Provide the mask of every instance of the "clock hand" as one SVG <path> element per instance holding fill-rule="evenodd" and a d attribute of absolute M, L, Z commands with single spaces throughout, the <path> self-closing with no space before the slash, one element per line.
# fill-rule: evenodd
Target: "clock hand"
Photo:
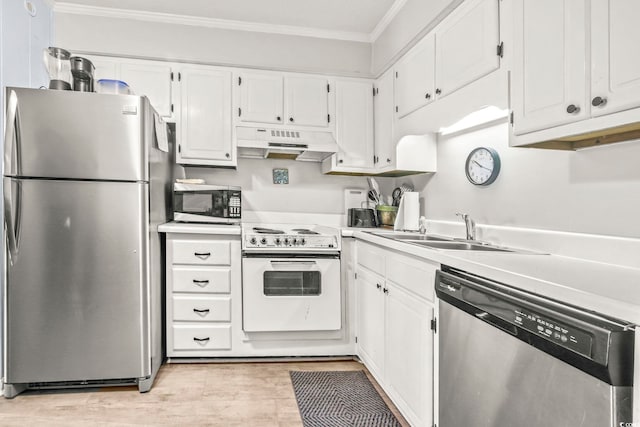
<path fill-rule="evenodd" d="M 471 161 L 480 167 L 487 170 L 491 170 L 491 169 L 481 164 L 475 160 L 473 160 Z"/>

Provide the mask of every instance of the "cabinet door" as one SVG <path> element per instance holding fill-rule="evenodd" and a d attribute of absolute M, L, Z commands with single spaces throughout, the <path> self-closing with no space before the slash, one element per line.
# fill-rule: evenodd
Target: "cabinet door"
<path fill-rule="evenodd" d="M 97 89 L 97 81 L 103 79 L 116 80 L 120 80 L 119 65 L 119 61 L 112 58 L 102 57 L 84 56 L 91 61 L 95 68 L 94 71 L 94 85 Z"/>
<path fill-rule="evenodd" d="M 500 64 L 497 48 L 499 41 L 499 23 L 498 0 L 479 0 L 467 5 L 456 11 L 445 20 L 443 26 L 436 31 L 436 87 L 440 90 L 439 97 L 443 97 L 499 68 Z"/>
<path fill-rule="evenodd" d="M 171 79 L 172 69 L 168 64 L 149 61 L 120 62 L 120 80 L 125 81 L 136 95 L 143 95 L 147 96 L 153 106 L 162 117 L 172 117 Z"/>
<path fill-rule="evenodd" d="M 593 116 L 599 116 L 640 106 L 640 55 L 638 55 L 638 45 L 640 41 L 640 26 L 637 21 L 640 14 L 640 3 L 636 0 L 591 0 L 591 7 L 592 83 L 591 101 L 593 105 L 591 112 Z M 600 102 L 596 97 L 601 98 L 607 102 Z"/>
<path fill-rule="evenodd" d="M 397 286 L 387 282 L 388 293 L 386 294 L 385 331 L 386 347 L 385 360 L 385 379 L 390 394 L 412 425 L 428 426 L 432 425 L 433 409 L 433 334 L 430 328 L 430 322 L 433 317 L 433 308 L 417 297 L 409 294 Z"/>
<path fill-rule="evenodd" d="M 393 71 L 387 71 L 375 84 L 374 111 L 374 125 L 375 153 L 377 160 L 376 167 L 383 168 L 395 164 L 395 142 L 393 132 L 393 125 L 394 115 L 393 90 L 394 84 Z"/>
<path fill-rule="evenodd" d="M 384 341 L 384 300 L 382 289 L 384 282 L 383 278 L 367 271 L 358 266 L 356 283 L 357 291 L 357 323 L 358 327 L 357 338 L 359 353 L 369 370 L 379 378 L 382 377 L 384 365 L 384 350 L 385 346 Z"/>
<path fill-rule="evenodd" d="M 239 116 L 241 121 L 246 122 L 251 122 L 281 124 L 283 121 L 283 76 L 272 74 L 248 73 L 243 73 L 238 76 L 238 80 L 240 97 L 240 105 Z"/>
<path fill-rule="evenodd" d="M 589 111 L 587 100 L 586 85 L 585 2 L 573 0 L 519 0 L 514 2 L 515 20 L 514 24 L 515 30 L 512 101 L 514 116 L 514 131 L 516 135 L 577 121 L 588 117 Z"/>
<path fill-rule="evenodd" d="M 397 110 L 397 116 L 400 118 L 431 102 L 435 99 L 435 38 L 434 34 L 429 34 L 404 57 L 400 60 L 395 69 L 396 73 L 396 81 L 395 94 Z"/>
<path fill-rule="evenodd" d="M 318 126 L 327 127 L 329 123 L 328 112 L 328 82 L 325 78 L 309 77 L 286 77 L 285 81 L 286 101 L 286 108 L 287 114 L 285 118 L 287 124 L 303 126 Z"/>
<path fill-rule="evenodd" d="M 337 154 L 339 167 L 348 167 L 369 168 L 373 167 L 374 146 L 373 127 L 373 105 L 372 86 L 371 82 L 355 81 L 336 81 L 336 139 L 341 151 Z"/>
<path fill-rule="evenodd" d="M 180 136 L 177 163 L 213 165 L 235 165 L 235 155 L 233 151 L 231 124 L 231 72 L 201 67 L 190 67 L 181 69 L 181 83 L 180 87 L 181 115 L 178 134 Z"/>

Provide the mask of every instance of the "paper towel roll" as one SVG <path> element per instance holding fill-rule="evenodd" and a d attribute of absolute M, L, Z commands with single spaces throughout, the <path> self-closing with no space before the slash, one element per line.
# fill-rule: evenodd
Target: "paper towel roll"
<path fill-rule="evenodd" d="M 419 193 L 417 192 L 405 192 L 402 197 L 404 204 L 403 230 L 417 231 L 419 228 L 419 218 L 420 214 Z"/>

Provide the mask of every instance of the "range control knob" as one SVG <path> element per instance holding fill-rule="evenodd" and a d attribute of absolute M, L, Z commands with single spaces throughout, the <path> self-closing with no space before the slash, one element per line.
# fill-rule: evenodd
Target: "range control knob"
<path fill-rule="evenodd" d="M 284 238 L 284 243 L 285 245 L 289 245 L 289 238 Z"/>
<path fill-rule="evenodd" d="M 280 245 L 281 243 L 281 239 L 279 238 L 275 238 L 275 243 L 276 245 Z"/>
<path fill-rule="evenodd" d="M 257 239 L 254 237 L 253 236 L 250 240 L 250 244 L 255 245 L 257 243 Z"/>
<path fill-rule="evenodd" d="M 261 244 L 265 245 L 267 243 L 267 239 L 263 237 L 260 241 Z"/>
<path fill-rule="evenodd" d="M 293 238 L 292 244 L 295 245 L 297 245 L 299 243 L 297 238 Z"/>
<path fill-rule="evenodd" d="M 306 244 L 306 240 L 307 239 L 304 238 L 300 239 L 300 243 L 301 245 L 305 245 Z"/>

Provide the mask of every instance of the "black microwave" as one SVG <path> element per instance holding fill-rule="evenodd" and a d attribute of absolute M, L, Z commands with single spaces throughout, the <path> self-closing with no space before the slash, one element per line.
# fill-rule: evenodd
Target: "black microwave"
<path fill-rule="evenodd" d="M 195 184 L 174 183 L 173 192 L 173 221 L 183 222 L 216 223 L 235 224 L 240 222 L 241 216 L 241 187 Z"/>

